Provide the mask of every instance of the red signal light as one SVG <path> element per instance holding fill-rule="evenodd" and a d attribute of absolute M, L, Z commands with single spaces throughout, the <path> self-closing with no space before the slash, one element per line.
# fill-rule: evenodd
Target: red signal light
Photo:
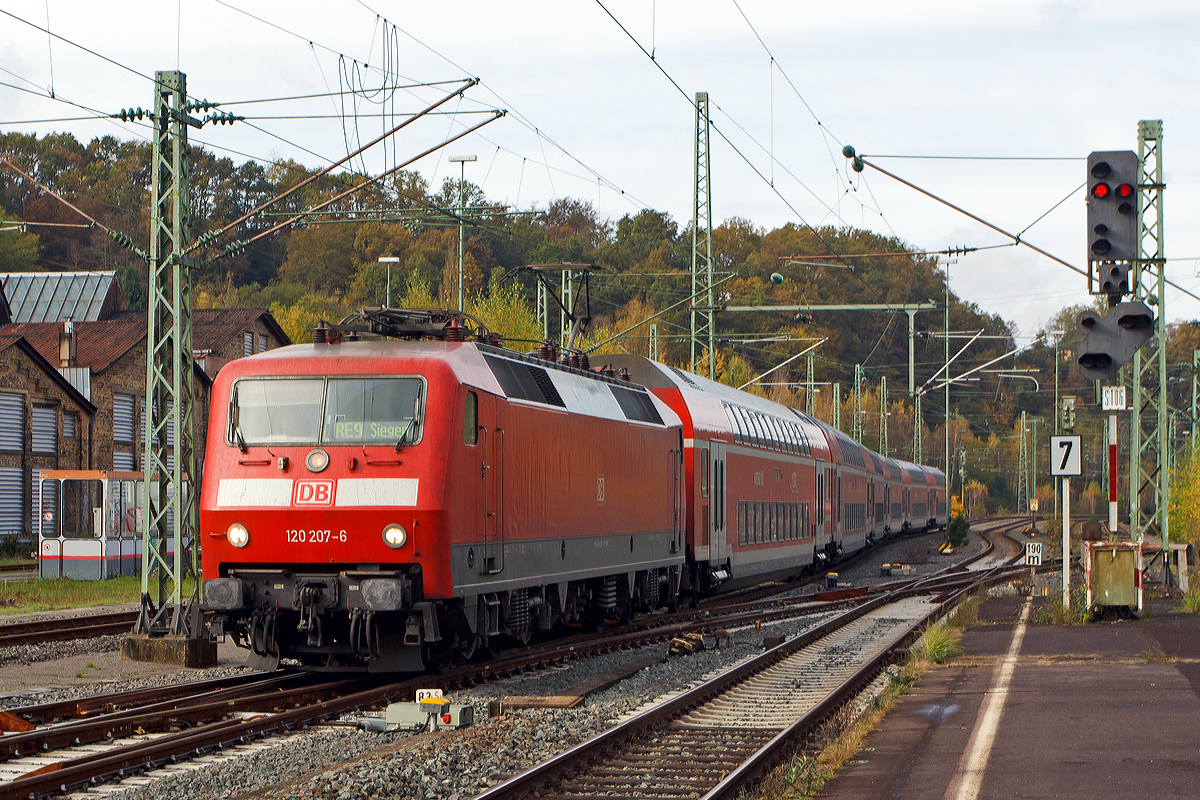
<path fill-rule="evenodd" d="M 1104 182 L 1097 182 L 1092 189 L 1092 195 L 1097 198 L 1105 198 L 1110 194 L 1111 190 L 1108 184 Z"/>
<path fill-rule="evenodd" d="M 1132 196 L 1134 191 L 1133 187 L 1129 184 L 1120 184 L 1115 190 L 1118 197 L 1125 198 Z"/>

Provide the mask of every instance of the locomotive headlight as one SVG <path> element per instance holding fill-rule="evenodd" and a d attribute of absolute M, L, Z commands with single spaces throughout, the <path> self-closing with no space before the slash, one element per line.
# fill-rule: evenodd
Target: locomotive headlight
<path fill-rule="evenodd" d="M 326 451 L 318 448 L 311 451 L 305 456 L 305 464 L 309 471 L 315 473 L 320 473 L 330 464 L 330 457 Z"/>
<path fill-rule="evenodd" d="M 249 538 L 249 533 L 247 528 L 243 525 L 239 523 L 233 523 L 227 530 L 226 535 L 228 540 L 234 547 L 243 548 L 248 544 Z"/>
<path fill-rule="evenodd" d="M 384 528 L 382 535 L 385 542 L 389 547 L 396 549 L 403 547 L 407 540 L 407 532 L 403 527 L 397 524 L 390 524 Z"/>

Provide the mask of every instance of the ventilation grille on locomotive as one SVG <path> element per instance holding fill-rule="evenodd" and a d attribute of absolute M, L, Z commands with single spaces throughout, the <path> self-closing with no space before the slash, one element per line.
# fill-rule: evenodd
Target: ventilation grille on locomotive
<path fill-rule="evenodd" d="M 664 424 L 652 401 L 647 393 L 631 390 L 627 388 L 609 384 L 609 388 L 627 419 L 660 425 Z"/>
<path fill-rule="evenodd" d="M 694 381 L 691 378 L 688 374 L 674 367 L 669 367 L 673 372 L 685 382 L 695 388 L 699 388 L 698 384 Z"/>
<path fill-rule="evenodd" d="M 540 367 L 499 358 L 484 353 L 485 359 L 508 398 L 526 400 L 561 407 L 566 406 L 544 369 Z"/>

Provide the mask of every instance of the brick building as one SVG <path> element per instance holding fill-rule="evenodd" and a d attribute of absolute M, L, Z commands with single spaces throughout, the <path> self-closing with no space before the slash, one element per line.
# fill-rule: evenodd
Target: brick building
<path fill-rule="evenodd" d="M 23 336 L 0 333 L 0 536 L 31 531 L 37 494 L 34 490 L 34 478 L 40 469 L 94 469 L 91 446 L 94 440 L 96 407 L 73 386 Z"/>
<path fill-rule="evenodd" d="M 26 280 L 24 276 L 0 274 L 0 306 L 14 322 L 0 326 L 0 536 L 6 532 L 5 524 L 19 524 L 29 534 L 36 496 L 32 488 L 37 469 L 140 470 L 144 459 L 147 319 L 145 311 L 127 310 L 118 283 L 92 273 L 35 273 L 36 280 Z M 195 309 L 193 315 L 195 445 L 198 458 L 203 459 L 212 379 L 220 367 L 232 360 L 291 343 L 269 312 L 259 309 Z M 21 303 L 4 302 L 7 290 L 14 285 L 20 290 Z M 57 445 L 47 453 L 52 417 Z M 55 315 L 80 314 L 82 320 L 54 319 Z M 78 275 L 75 286 L 68 278 Z"/>

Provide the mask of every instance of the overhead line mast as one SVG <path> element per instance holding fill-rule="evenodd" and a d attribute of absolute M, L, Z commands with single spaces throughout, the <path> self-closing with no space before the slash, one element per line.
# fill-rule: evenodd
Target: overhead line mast
<path fill-rule="evenodd" d="M 1138 243 L 1131 281 L 1134 299 L 1157 307 L 1155 325 L 1154 350 L 1144 358 L 1140 349 L 1133 355 L 1130 466 L 1130 525 L 1132 538 L 1141 539 L 1148 533 L 1161 535 L 1163 554 L 1169 554 L 1169 492 L 1168 443 L 1165 438 L 1168 430 L 1166 303 L 1163 197 L 1165 188 L 1162 165 L 1162 120 L 1142 120 L 1138 125 L 1137 236 Z M 1152 501 L 1150 510 L 1145 510 L 1144 500 Z M 1164 573 L 1169 584 L 1169 566 Z"/>
<path fill-rule="evenodd" d="M 705 306 L 699 307 L 693 302 L 691 313 L 691 371 L 695 372 L 698 364 L 697 351 L 707 351 L 708 378 L 716 380 L 715 327 L 715 309 L 711 206 L 709 101 L 707 92 L 698 92 L 695 97 L 696 114 L 695 137 L 695 157 L 691 265 L 693 298 L 705 293 Z"/>

